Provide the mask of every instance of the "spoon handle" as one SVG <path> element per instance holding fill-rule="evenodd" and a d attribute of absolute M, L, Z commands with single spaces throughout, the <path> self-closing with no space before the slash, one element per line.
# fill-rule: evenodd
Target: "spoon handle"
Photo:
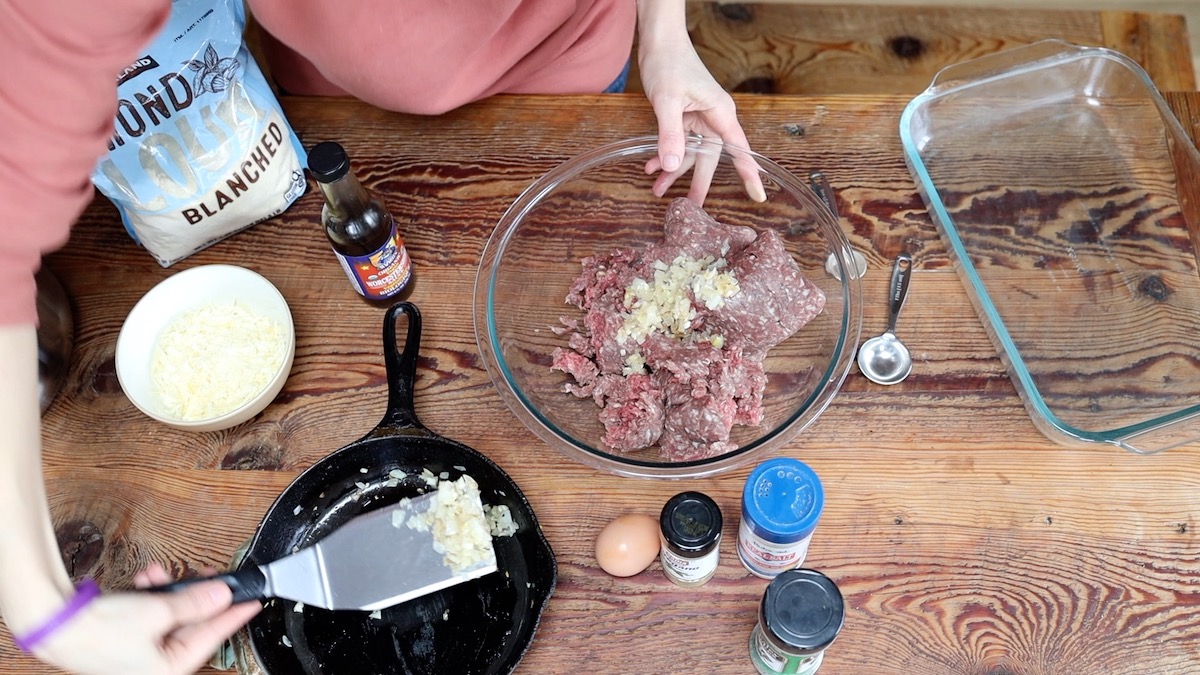
<path fill-rule="evenodd" d="M 912 261 L 911 254 L 902 251 L 896 258 L 889 287 L 889 314 L 887 331 L 894 335 L 898 318 L 907 297 L 911 275 Z"/>
<path fill-rule="evenodd" d="M 813 170 L 809 175 L 811 189 L 822 201 L 830 211 L 835 220 L 840 220 L 840 216 L 836 202 L 836 198 L 832 188 L 823 172 L 818 170 Z"/>

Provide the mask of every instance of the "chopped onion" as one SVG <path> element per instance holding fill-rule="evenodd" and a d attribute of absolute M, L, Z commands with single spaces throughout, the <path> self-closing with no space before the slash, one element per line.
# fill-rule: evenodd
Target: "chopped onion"
<path fill-rule="evenodd" d="M 490 533 L 493 537 L 504 537 L 514 535 L 517 531 L 517 527 L 512 518 L 510 508 L 506 505 L 486 505 L 484 509 L 487 519 L 489 525 Z"/>
<path fill-rule="evenodd" d="M 464 571 L 484 562 L 494 561 L 495 557 L 490 529 L 484 511 L 477 483 L 467 474 L 454 481 L 442 481 L 427 510 L 407 518 L 406 526 L 419 532 L 432 530 L 434 551 L 443 554 L 445 563 L 456 573 Z"/>

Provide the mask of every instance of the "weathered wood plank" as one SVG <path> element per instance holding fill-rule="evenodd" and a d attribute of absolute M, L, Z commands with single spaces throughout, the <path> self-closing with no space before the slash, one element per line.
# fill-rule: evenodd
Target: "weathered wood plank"
<path fill-rule="evenodd" d="M 1127 54 L 1144 68 L 1161 90 L 1192 90 L 1196 85 L 1185 19 L 1180 15 L 1136 12 L 964 7 L 901 7 L 858 5 L 812 5 L 785 3 L 733 3 L 691 2 L 688 9 L 689 30 L 699 55 L 719 82 L 733 92 L 811 94 L 916 94 L 925 89 L 940 69 L 959 62 L 1051 38 L 1088 46 L 1105 46 Z M 640 91 L 640 81 L 634 72 L 629 90 Z"/>
<path fill-rule="evenodd" d="M 1200 107 L 1196 103 L 1194 98 L 1186 91 L 1168 91 L 1163 94 L 1171 109 L 1194 144 L 1200 145 Z"/>
<path fill-rule="evenodd" d="M 1138 12 L 1100 11 L 1103 39 L 1102 46 L 1119 51 L 1132 58 L 1142 66 L 1160 89 L 1192 91 L 1197 87 L 1188 32 L 1185 18 L 1179 15 Z"/>

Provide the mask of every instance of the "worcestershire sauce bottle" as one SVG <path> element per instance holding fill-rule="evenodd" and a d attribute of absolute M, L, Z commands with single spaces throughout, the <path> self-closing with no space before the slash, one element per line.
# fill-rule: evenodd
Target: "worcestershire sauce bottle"
<path fill-rule="evenodd" d="M 325 202 L 322 212 L 322 223 L 334 251 L 356 291 L 370 301 L 385 301 L 398 295 L 409 282 L 412 272 L 411 262 L 392 217 L 380 200 L 363 188 L 350 169 L 350 164 L 344 148 L 336 142 L 322 142 L 313 147 L 308 153 L 308 166 L 323 194 Z"/>

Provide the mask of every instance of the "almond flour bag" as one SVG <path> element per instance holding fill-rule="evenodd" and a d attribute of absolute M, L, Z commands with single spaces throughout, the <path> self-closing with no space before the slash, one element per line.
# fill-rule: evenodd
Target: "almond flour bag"
<path fill-rule="evenodd" d="M 165 267 L 254 224 L 281 213 L 304 192 L 306 184 L 301 161 L 303 151 L 270 88 L 242 40 L 246 20 L 243 0 L 174 0 L 168 23 L 143 55 L 118 75 L 118 108 L 109 151 L 92 173 L 93 184 L 116 204 L 128 232 Z"/>

